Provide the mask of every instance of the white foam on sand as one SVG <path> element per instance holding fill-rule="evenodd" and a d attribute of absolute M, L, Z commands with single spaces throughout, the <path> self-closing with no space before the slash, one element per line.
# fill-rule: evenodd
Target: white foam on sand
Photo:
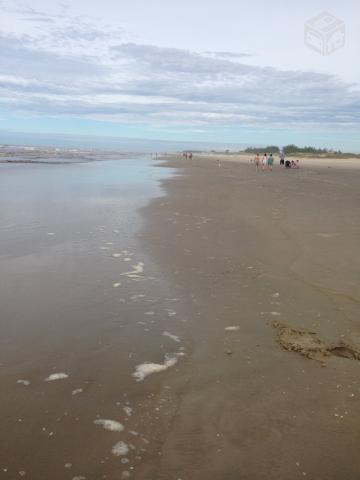
<path fill-rule="evenodd" d="M 225 328 L 225 331 L 237 331 L 241 328 L 238 326 L 229 326 Z"/>
<path fill-rule="evenodd" d="M 122 257 L 122 253 L 115 253 L 111 255 L 113 258 L 118 258 Z"/>
<path fill-rule="evenodd" d="M 119 288 L 121 285 L 121 283 L 119 282 L 113 283 L 113 288 Z"/>
<path fill-rule="evenodd" d="M 27 380 L 19 379 L 18 381 L 17 379 L 17 384 L 21 384 L 25 386 L 29 386 L 31 382 Z"/>
<path fill-rule="evenodd" d="M 73 396 L 77 395 L 83 392 L 83 389 L 82 388 L 79 388 L 74 390 L 73 389 L 72 394 Z"/>
<path fill-rule="evenodd" d="M 181 340 L 180 337 L 177 336 L 170 333 L 166 331 L 164 333 L 163 331 L 163 336 L 169 337 L 169 338 L 178 343 L 182 341 Z"/>
<path fill-rule="evenodd" d="M 132 374 L 138 382 L 143 380 L 149 375 L 155 373 L 159 373 L 165 371 L 169 368 L 175 366 L 178 360 L 177 356 L 176 354 L 172 356 L 168 355 L 165 356 L 165 360 L 163 364 L 149 363 L 148 362 L 141 364 L 136 367 L 136 371 Z"/>
<path fill-rule="evenodd" d="M 96 419 L 93 424 L 102 426 L 105 430 L 116 432 L 120 432 L 124 430 L 124 426 L 120 423 L 116 421 L 112 420 L 104 419 Z"/>
<path fill-rule="evenodd" d="M 117 442 L 112 448 L 112 451 L 113 455 L 118 456 L 124 456 L 128 454 L 129 453 L 129 449 L 128 445 L 124 442 L 122 441 Z"/>
<path fill-rule="evenodd" d="M 132 411 L 133 411 L 131 407 L 127 406 L 126 406 L 124 407 L 123 408 L 123 409 L 125 413 L 127 416 L 131 416 L 132 415 Z"/>
<path fill-rule="evenodd" d="M 54 381 L 66 379 L 69 377 L 66 373 L 55 373 L 50 375 L 44 380 L 48 382 L 50 381 Z"/>
<path fill-rule="evenodd" d="M 140 299 L 145 298 L 145 295 L 143 294 L 136 294 L 138 295 L 133 295 L 129 298 L 132 300 L 136 300 Z"/>
<path fill-rule="evenodd" d="M 176 311 L 169 309 L 166 310 L 169 317 L 175 316 L 177 313 Z"/>
<path fill-rule="evenodd" d="M 137 278 L 141 274 L 144 272 L 144 264 L 143 262 L 139 262 L 135 265 L 132 265 L 133 270 L 128 272 L 123 273 L 120 275 L 127 276 L 130 278 Z"/>

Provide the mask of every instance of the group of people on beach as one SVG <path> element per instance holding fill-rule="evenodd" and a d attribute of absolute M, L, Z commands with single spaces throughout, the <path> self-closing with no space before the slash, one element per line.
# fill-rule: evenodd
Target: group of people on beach
<path fill-rule="evenodd" d="M 192 152 L 183 152 L 183 157 L 186 159 L 190 159 L 190 161 L 193 157 L 193 156 Z"/>
<path fill-rule="evenodd" d="M 260 156 L 257 152 L 254 159 L 255 166 L 257 171 L 261 170 L 262 171 L 268 170 L 271 171 L 273 170 L 274 160 L 273 154 L 271 152 L 270 154 L 264 153 L 262 160 L 260 160 Z M 295 160 L 285 160 L 283 152 L 280 156 L 280 165 L 286 168 L 296 168 L 296 169 L 300 168 L 299 160 L 293 161 Z"/>

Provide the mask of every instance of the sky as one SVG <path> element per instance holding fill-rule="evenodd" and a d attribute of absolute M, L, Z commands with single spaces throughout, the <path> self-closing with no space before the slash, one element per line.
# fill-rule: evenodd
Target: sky
<path fill-rule="evenodd" d="M 91 138 L 138 138 L 154 140 L 263 145 L 297 143 L 360 152 L 360 69 L 358 65 L 360 2 L 356 0 L 251 1 L 233 0 L 110 0 L 96 1 L 0 0 L 0 143 L 4 143 L 10 135 L 33 134 L 56 138 L 60 136 L 85 136 L 91 144 Z M 330 45 L 332 30 L 344 39 L 344 45 L 324 56 L 308 46 L 315 41 Z M 312 24 L 324 37 L 304 40 L 304 26 Z M 310 20 L 329 12 L 336 20 L 326 29 L 323 23 Z"/>

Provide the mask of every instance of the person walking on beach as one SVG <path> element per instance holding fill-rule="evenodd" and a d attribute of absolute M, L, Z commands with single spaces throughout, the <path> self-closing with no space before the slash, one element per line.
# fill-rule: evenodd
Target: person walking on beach
<path fill-rule="evenodd" d="M 254 160 L 257 172 L 259 170 L 260 162 L 260 158 L 258 153 L 257 153 Z"/>
<path fill-rule="evenodd" d="M 285 165 L 285 157 L 283 151 L 280 156 L 280 165 L 283 166 Z"/>
<path fill-rule="evenodd" d="M 268 160 L 267 157 L 267 153 L 265 153 L 262 160 L 262 171 L 264 171 L 267 167 Z"/>
<path fill-rule="evenodd" d="M 268 167 L 271 172 L 273 168 L 273 162 L 274 162 L 272 153 L 271 153 L 268 159 Z"/>

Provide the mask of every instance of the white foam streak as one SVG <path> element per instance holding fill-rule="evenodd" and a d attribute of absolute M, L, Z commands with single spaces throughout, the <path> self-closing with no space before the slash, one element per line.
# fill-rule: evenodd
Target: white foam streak
<path fill-rule="evenodd" d="M 124 430 L 124 426 L 120 423 L 116 421 L 107 419 L 96 419 L 93 424 L 102 426 L 105 430 L 116 432 L 120 432 Z"/>
<path fill-rule="evenodd" d="M 55 373 L 48 376 L 45 380 L 46 382 L 53 381 L 61 380 L 66 379 L 69 377 L 66 373 L 60 372 L 62 373 Z"/>
<path fill-rule="evenodd" d="M 149 375 L 155 373 L 159 373 L 165 371 L 176 364 L 178 360 L 177 356 L 172 356 L 166 355 L 165 360 L 163 364 L 149 363 L 144 363 L 137 366 L 136 371 L 132 374 L 138 382 L 143 380 Z"/>
<path fill-rule="evenodd" d="M 163 331 L 163 336 L 165 336 L 169 338 L 178 343 L 181 341 L 180 337 L 179 337 L 175 335 L 165 331 L 164 333 Z"/>
<path fill-rule="evenodd" d="M 19 379 L 18 381 L 17 379 L 17 384 L 21 384 L 25 386 L 29 386 L 31 382 L 27 380 Z"/>
<path fill-rule="evenodd" d="M 82 388 L 79 388 L 74 390 L 73 389 L 72 394 L 73 396 L 77 395 L 83 392 L 83 389 Z"/>
<path fill-rule="evenodd" d="M 133 270 L 128 272 L 123 273 L 120 275 L 127 276 L 130 278 L 136 278 L 141 274 L 144 272 L 144 263 L 142 262 L 138 262 L 138 264 L 134 265 L 132 265 Z"/>
<path fill-rule="evenodd" d="M 118 456 L 124 456 L 128 454 L 129 452 L 129 448 L 127 444 L 125 442 L 121 441 L 120 441 L 112 447 L 112 451 L 113 455 Z"/>

